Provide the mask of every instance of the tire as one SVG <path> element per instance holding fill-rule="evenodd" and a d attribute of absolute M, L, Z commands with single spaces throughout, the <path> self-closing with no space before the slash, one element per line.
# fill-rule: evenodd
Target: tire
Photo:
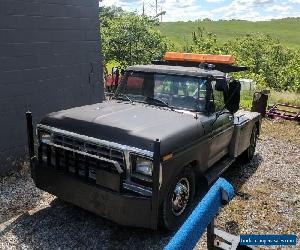
<path fill-rule="evenodd" d="M 254 158 L 256 146 L 258 135 L 258 130 L 256 125 L 253 126 L 255 127 L 253 127 L 250 139 L 250 144 L 248 148 L 241 154 L 241 158 L 242 162 L 247 163 L 248 163 Z"/>
<path fill-rule="evenodd" d="M 170 187 L 169 191 L 162 205 L 161 212 L 161 226 L 165 229 L 169 231 L 173 231 L 177 229 L 182 223 L 186 217 L 189 212 L 191 208 L 194 197 L 195 191 L 195 176 L 193 170 L 189 168 L 185 168 L 175 179 Z"/>

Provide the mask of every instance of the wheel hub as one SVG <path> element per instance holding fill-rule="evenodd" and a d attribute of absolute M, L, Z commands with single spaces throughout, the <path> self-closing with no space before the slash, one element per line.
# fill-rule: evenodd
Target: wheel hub
<path fill-rule="evenodd" d="M 180 216 L 185 210 L 189 200 L 190 192 L 190 184 L 187 178 L 181 178 L 177 183 L 173 192 L 172 201 L 172 211 L 175 216 Z"/>

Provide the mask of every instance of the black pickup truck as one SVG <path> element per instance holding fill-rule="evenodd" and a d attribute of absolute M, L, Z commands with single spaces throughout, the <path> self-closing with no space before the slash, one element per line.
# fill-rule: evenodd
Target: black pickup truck
<path fill-rule="evenodd" d="M 121 83 L 112 99 L 104 102 L 52 113 L 43 118 L 37 126 L 37 147 L 35 151 L 31 113 L 27 113 L 29 148 L 32 176 L 37 187 L 55 195 L 60 198 L 120 224 L 155 229 L 160 225 L 173 231 L 184 219 L 191 207 L 196 189 L 204 191 L 239 157 L 249 161 L 253 158 L 261 122 L 260 114 L 246 111 L 238 111 L 240 86 L 238 81 L 228 79 L 227 73 L 244 70 L 244 68 L 228 64 L 215 64 L 181 61 L 176 59 L 169 61 L 154 62 L 150 65 L 132 66 L 127 69 Z"/>

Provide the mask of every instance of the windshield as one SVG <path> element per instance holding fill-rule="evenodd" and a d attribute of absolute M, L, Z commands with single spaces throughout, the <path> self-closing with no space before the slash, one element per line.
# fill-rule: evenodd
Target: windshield
<path fill-rule="evenodd" d="M 126 96 L 126 99 L 137 102 L 144 102 L 155 105 L 162 106 L 168 106 L 176 109 L 203 112 L 205 111 L 206 87 L 207 79 L 197 77 L 162 74 L 138 72 L 126 72 L 126 73 L 116 93 L 116 97 L 122 97 Z"/>

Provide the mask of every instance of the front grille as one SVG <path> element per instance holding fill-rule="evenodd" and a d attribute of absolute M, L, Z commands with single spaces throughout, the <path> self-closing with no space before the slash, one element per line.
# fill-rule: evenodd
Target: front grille
<path fill-rule="evenodd" d="M 53 168 L 59 171 L 63 171 L 67 173 L 84 179 L 87 181 L 96 183 L 97 179 L 97 170 L 104 170 L 113 174 L 119 174 L 113 163 L 98 159 L 102 158 L 118 162 L 123 171 L 122 178 L 125 178 L 126 171 L 125 170 L 126 165 L 123 152 L 119 150 L 102 145 L 96 145 L 92 143 L 70 137 L 66 137 L 62 135 L 54 134 L 52 137 L 52 141 L 51 145 L 41 143 L 39 149 L 39 158 L 42 165 Z"/>
<path fill-rule="evenodd" d="M 124 155 L 123 151 L 111 148 L 103 145 L 99 145 L 93 144 L 92 143 L 77 139 L 56 134 L 54 134 L 52 140 L 54 144 L 68 148 L 78 151 L 101 157 L 118 162 L 122 169 L 125 170 L 125 162 Z"/>

